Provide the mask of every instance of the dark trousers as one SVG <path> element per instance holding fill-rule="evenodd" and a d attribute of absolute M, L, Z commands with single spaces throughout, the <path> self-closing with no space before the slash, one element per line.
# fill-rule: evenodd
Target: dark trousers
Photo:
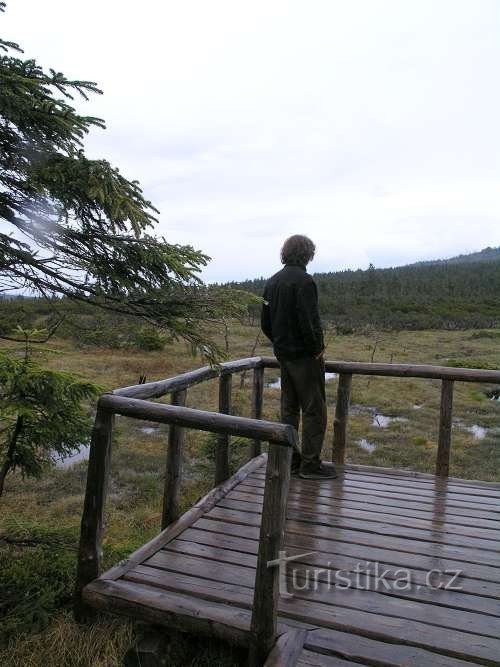
<path fill-rule="evenodd" d="M 309 357 L 293 360 L 280 360 L 281 372 L 281 422 L 293 425 L 298 431 L 300 415 L 302 410 L 302 458 L 304 464 L 319 463 L 327 422 L 327 415 L 325 389 L 324 360 Z"/>

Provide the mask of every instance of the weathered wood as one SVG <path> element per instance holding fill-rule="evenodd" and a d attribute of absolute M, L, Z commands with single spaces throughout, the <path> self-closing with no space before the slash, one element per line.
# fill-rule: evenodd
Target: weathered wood
<path fill-rule="evenodd" d="M 471 497 L 457 495 L 453 496 L 441 496 L 437 494 L 435 498 L 422 496 L 411 492 L 405 493 L 403 489 L 394 491 L 381 485 L 358 482 L 350 482 L 342 485 L 332 484 L 317 488 L 313 481 L 299 479 L 294 486 L 294 491 L 299 492 L 305 496 L 309 495 L 313 497 L 318 496 L 351 500 L 358 500 L 370 503 L 376 503 L 427 510 L 439 514 L 445 509 L 448 514 L 453 515 L 493 519 L 499 519 L 500 507 L 497 503 L 490 503 L 489 499 L 479 499 L 475 496 Z M 263 489 L 264 481 L 261 477 L 251 477 L 244 481 L 245 486 L 256 486 Z M 443 507 L 446 497 L 446 508 Z M 379 503 L 381 498 L 385 499 Z"/>
<path fill-rule="evenodd" d="M 253 639 L 249 656 L 249 662 L 252 667 L 263 664 L 276 640 L 279 591 L 279 568 L 276 563 L 270 566 L 271 562 L 276 561 L 280 556 L 284 541 L 287 496 L 290 478 L 291 448 L 283 449 L 270 444 L 266 473 L 266 481 L 260 530 L 259 547 L 252 614 L 251 631 Z"/>
<path fill-rule="evenodd" d="M 99 402 L 103 408 L 115 413 L 139 419 L 154 421 L 207 431 L 219 433 L 226 433 L 237 436 L 269 441 L 280 445 L 295 446 L 298 438 L 296 431 L 293 426 L 264 420 L 258 421 L 243 417 L 222 414 L 178 406 L 167 405 L 113 395 L 106 394 L 101 397 Z"/>
<path fill-rule="evenodd" d="M 425 482 L 436 483 L 436 478 L 434 474 L 405 470 L 389 468 L 381 466 L 374 466 L 355 464 L 345 464 L 345 470 L 355 472 L 367 472 L 385 477 L 390 476 L 398 478 L 414 478 L 417 480 Z M 480 480 L 459 478 L 451 476 L 447 478 L 447 483 L 464 486 L 484 487 L 484 489 L 500 490 L 500 482 L 491 482 Z"/>
<path fill-rule="evenodd" d="M 444 514 L 438 516 L 404 510 L 395 511 L 391 508 L 378 507 L 374 508 L 367 505 L 319 498 L 317 503 L 313 499 L 294 493 L 292 486 L 289 491 L 288 506 L 291 513 L 295 510 L 313 513 L 317 513 L 319 520 L 325 515 L 333 516 L 340 520 L 344 519 L 356 525 L 357 521 L 372 523 L 383 523 L 384 527 L 390 532 L 392 528 L 407 527 L 409 531 L 420 530 L 430 534 L 429 522 L 433 521 L 432 534 L 437 540 L 441 534 L 445 542 L 449 539 L 459 540 L 463 538 L 465 544 L 477 545 L 481 549 L 485 544 L 495 542 L 494 550 L 500 550 L 500 522 L 496 521 L 497 527 L 492 528 L 476 525 L 473 520 L 464 524 L 454 517 L 450 517 Z M 229 493 L 226 498 L 220 501 L 219 507 L 233 506 L 246 504 L 256 508 L 262 506 L 262 496 L 253 494 L 240 490 L 240 488 Z"/>
<path fill-rule="evenodd" d="M 91 606 L 107 611 L 125 615 L 144 622 L 165 626 L 171 629 L 209 637 L 216 637 L 241 646 L 248 646 L 249 638 L 250 613 L 246 610 L 238 609 L 231 606 L 206 602 L 193 596 L 179 594 L 132 582 L 97 579 L 89 584 L 83 591 L 84 600 Z"/>
<path fill-rule="evenodd" d="M 461 526 L 453 525 L 438 526 L 435 530 L 429 531 L 428 523 L 409 518 L 405 521 L 386 514 L 367 516 L 362 512 L 351 511 L 344 509 L 340 503 L 335 507 L 298 500 L 289 494 L 287 515 L 289 519 L 344 529 L 360 530 L 364 532 L 378 534 L 382 532 L 389 537 L 396 537 L 422 539 L 427 541 L 471 548 L 479 551 L 484 550 L 500 553 L 500 531 L 492 531 L 483 539 L 484 531 L 478 530 L 463 531 Z M 218 503 L 218 508 L 234 511 L 242 511 L 250 513 L 250 518 L 254 514 L 260 515 L 262 503 L 237 500 L 230 494 Z"/>
<path fill-rule="evenodd" d="M 456 591 L 437 590 L 429 587 L 426 582 L 426 572 L 419 570 L 411 570 L 411 578 L 415 585 L 407 590 L 398 590 L 393 584 L 400 574 L 396 566 L 389 567 L 379 564 L 382 571 L 388 570 L 385 578 L 391 585 L 389 589 L 382 587 L 381 594 L 445 607 L 500 617 L 500 600 L 482 595 L 481 590 L 487 591 L 488 583 L 462 578 L 462 590 Z M 228 579 L 226 569 L 222 570 L 223 575 L 219 577 L 218 568 L 226 568 L 228 564 L 246 568 L 247 576 L 252 576 L 256 565 L 257 542 L 254 546 L 253 553 L 236 551 L 222 544 L 212 546 L 185 540 L 181 535 L 147 561 L 157 568 L 170 570 L 194 576 L 196 571 L 191 559 L 200 559 L 205 565 L 205 578 L 207 558 L 210 562 L 209 576 L 215 579 Z M 331 583 L 331 573 L 340 570 L 354 574 L 359 561 L 354 558 L 337 555 L 330 557 L 323 554 L 305 556 L 302 560 L 295 561 L 287 574 L 288 581 L 296 575 L 299 580 L 307 580 L 307 571 L 311 572 L 312 567 L 317 568 L 317 582 Z M 360 589 L 366 593 L 373 581 L 373 574 L 359 573 L 351 577 L 352 589 Z M 232 537 L 232 545 L 246 548 L 247 542 Z M 248 585 L 244 576 L 239 575 L 238 584 L 250 586 L 253 590 L 253 579 Z M 345 598 L 350 594 L 340 591 L 339 595 Z M 217 542 L 217 535 L 211 535 Z M 178 561 L 172 556 L 178 556 Z"/>
<path fill-rule="evenodd" d="M 189 527 L 208 511 L 215 506 L 218 501 L 257 468 L 264 464 L 267 459 L 267 453 L 250 461 L 241 468 L 229 479 L 219 486 L 214 488 L 178 519 L 150 541 L 131 554 L 128 558 L 101 575 L 100 579 L 117 579 L 130 569 L 148 558 Z"/>
<path fill-rule="evenodd" d="M 322 653 L 335 652 L 349 659 L 355 660 L 357 664 L 396 665 L 403 665 L 407 667 L 471 667 L 471 663 L 462 661 L 456 658 L 430 652 L 424 649 L 397 643 L 391 643 L 335 630 L 327 630 L 319 629 L 308 632 L 304 647 L 313 651 L 317 651 Z"/>
<path fill-rule="evenodd" d="M 253 378 L 251 412 L 251 417 L 260 420 L 262 417 L 263 397 L 264 379 L 264 369 L 261 365 L 254 369 Z M 253 457 L 258 456 L 261 452 L 261 441 L 257 439 L 254 439 L 251 448 L 251 456 Z"/>
<path fill-rule="evenodd" d="M 300 629 L 292 629 L 287 632 L 283 633 L 278 639 L 269 656 L 265 663 L 264 667 L 295 667 L 302 651 L 307 634 L 307 631 Z"/>
<path fill-rule="evenodd" d="M 173 424 L 169 428 L 166 463 L 162 518 L 161 525 L 162 530 L 172 523 L 177 520 L 180 514 L 180 492 L 182 473 L 182 452 L 184 437 L 184 428 Z M 181 390 L 172 394 L 171 399 L 171 404 L 175 406 L 184 406 L 186 401 L 186 390 Z"/>
<path fill-rule="evenodd" d="M 183 373 L 171 378 L 117 389 L 113 393 L 114 395 L 139 399 L 151 399 L 161 397 L 168 393 L 183 390 L 200 383 L 227 373 L 231 374 L 253 369 L 261 365 L 261 357 L 251 357 L 225 362 L 219 365 L 213 366 L 206 366 L 196 370 Z"/>
<path fill-rule="evenodd" d="M 83 620 L 86 616 L 90 615 L 90 611 L 82 601 L 81 592 L 85 585 L 99 576 L 102 556 L 102 540 L 104 528 L 104 509 L 109 477 L 111 452 L 112 433 L 114 420 L 113 414 L 105 410 L 99 403 L 97 410 L 91 439 L 85 497 L 81 525 L 80 539 L 78 556 L 75 595 L 75 617 L 79 620 Z"/>
<path fill-rule="evenodd" d="M 325 361 L 325 370 L 329 372 L 368 375 L 376 375 L 386 377 L 406 377 L 455 380 L 467 382 L 500 383 L 500 370 L 490 370 L 446 367 L 442 366 L 363 362 Z M 273 357 L 261 357 L 261 363 L 266 368 L 279 368 L 279 362 Z"/>
<path fill-rule="evenodd" d="M 454 382 L 451 380 L 443 380 L 441 391 L 440 417 L 438 446 L 436 462 L 436 475 L 440 477 L 447 477 L 449 473 L 451 443 L 452 421 L 453 397 Z"/>
<path fill-rule="evenodd" d="M 334 421 L 334 429 L 332 458 L 333 462 L 339 464 L 344 464 L 345 460 L 345 456 L 347 433 L 348 414 L 349 410 L 350 395 L 352 380 L 352 374 L 341 373 L 339 376 L 337 393 L 337 397 Z"/>
<path fill-rule="evenodd" d="M 215 485 L 221 484 L 230 476 L 229 465 L 229 457 L 230 435 L 226 431 L 225 433 L 219 433 L 217 440 L 217 446 L 215 452 Z M 218 408 L 220 414 L 230 415 L 232 407 L 232 374 L 220 375 L 219 382 L 219 397 Z"/>

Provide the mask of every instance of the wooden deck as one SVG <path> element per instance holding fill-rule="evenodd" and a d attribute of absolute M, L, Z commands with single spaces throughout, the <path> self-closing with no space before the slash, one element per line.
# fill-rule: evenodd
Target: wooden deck
<path fill-rule="evenodd" d="M 284 634 L 268 660 L 268 664 L 342 666 L 353 665 L 421 666 L 500 665 L 500 485 L 411 474 L 400 471 L 347 466 L 337 480 L 316 482 L 292 478 L 288 502 L 285 546 L 286 556 L 302 556 L 287 566 L 286 588 L 292 597 L 280 596 L 280 633 L 296 628 L 287 644 Z M 265 454 L 253 461 L 200 504 L 125 561 L 85 587 L 83 596 L 87 604 L 157 624 L 224 638 L 248 646 L 265 472 Z M 433 588 L 429 583 L 449 584 L 456 570 L 461 575 L 451 584 L 459 590 Z M 386 584 L 366 575 L 367 568 L 374 573 L 376 565 Z M 335 581 L 343 586 L 349 578 L 349 589 L 335 588 Z M 434 571 L 431 582 L 426 578 L 429 571 Z"/>

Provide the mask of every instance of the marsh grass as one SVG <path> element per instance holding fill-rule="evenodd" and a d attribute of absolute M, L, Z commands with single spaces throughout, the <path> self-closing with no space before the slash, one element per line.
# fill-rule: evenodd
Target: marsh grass
<path fill-rule="evenodd" d="M 49 664 L 71 667 L 111 667 L 121 664 L 124 653 L 134 641 L 134 625 L 122 620 L 104 619 L 91 626 L 77 626 L 71 618 L 70 607 L 87 463 L 81 462 L 70 468 L 49 470 L 41 480 L 23 480 L 18 474 L 9 477 L 0 506 L 0 618 L 2 626 L 0 664 L 6 667 L 44 667 Z M 433 472 L 435 460 L 439 413 L 440 382 L 431 380 L 354 377 L 347 454 L 351 462 Z M 168 428 L 162 425 L 146 434 L 142 427 L 156 425 L 117 417 L 113 448 L 112 471 L 107 508 L 104 561 L 106 567 L 117 562 L 158 532 L 160 521 Z M 389 362 L 449 364 L 456 360 L 472 360 L 484 367 L 500 368 L 500 348 L 497 343 L 499 333 L 427 331 L 338 336 L 329 344 L 328 359 Z M 167 377 L 202 365 L 182 344 L 168 344 L 163 352 L 125 351 L 92 348 L 75 349 L 66 341 L 56 341 L 51 344 L 59 353 L 50 355 L 47 363 L 53 368 L 70 370 L 110 388 L 135 384 L 143 374 L 149 380 Z M 451 475 L 500 481 L 500 402 L 489 400 L 485 392 L 492 387 L 456 382 Z M 188 430 L 185 441 L 182 510 L 187 509 L 210 488 L 213 478 L 214 435 Z M 220 644 L 178 637 L 167 655 L 167 665 L 233 665 L 241 661 L 241 655 Z M 188 393 L 187 406 L 217 409 L 217 381 L 213 380 L 193 387 Z M 249 355 L 257 330 L 235 324 L 230 333 L 231 359 Z M 251 372 L 241 389 L 238 375 L 233 378 L 233 413 L 248 415 L 250 410 Z M 264 389 L 264 419 L 279 420 L 279 389 Z M 325 458 L 331 455 L 333 413 L 337 382 L 326 383 L 329 408 L 328 432 L 325 441 Z M 249 443 L 240 438 L 232 444 L 231 463 L 234 470 L 246 459 Z M 374 412 L 407 421 L 393 421 L 385 428 L 373 426 Z M 475 424 L 491 429 L 484 440 L 477 440 L 466 428 Z M 376 447 L 370 454 L 358 444 L 364 438 Z M 278 377 L 275 370 L 266 371 L 266 382 Z M 270 346 L 263 344 L 256 353 L 271 354 Z"/>

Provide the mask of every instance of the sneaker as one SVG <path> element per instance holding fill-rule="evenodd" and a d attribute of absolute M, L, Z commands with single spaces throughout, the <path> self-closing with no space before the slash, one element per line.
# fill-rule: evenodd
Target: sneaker
<path fill-rule="evenodd" d="M 327 465 L 314 463 L 312 464 L 306 464 L 302 465 L 298 476 L 303 479 L 314 480 L 320 480 L 335 479 L 337 476 L 336 470 L 332 464 Z"/>

